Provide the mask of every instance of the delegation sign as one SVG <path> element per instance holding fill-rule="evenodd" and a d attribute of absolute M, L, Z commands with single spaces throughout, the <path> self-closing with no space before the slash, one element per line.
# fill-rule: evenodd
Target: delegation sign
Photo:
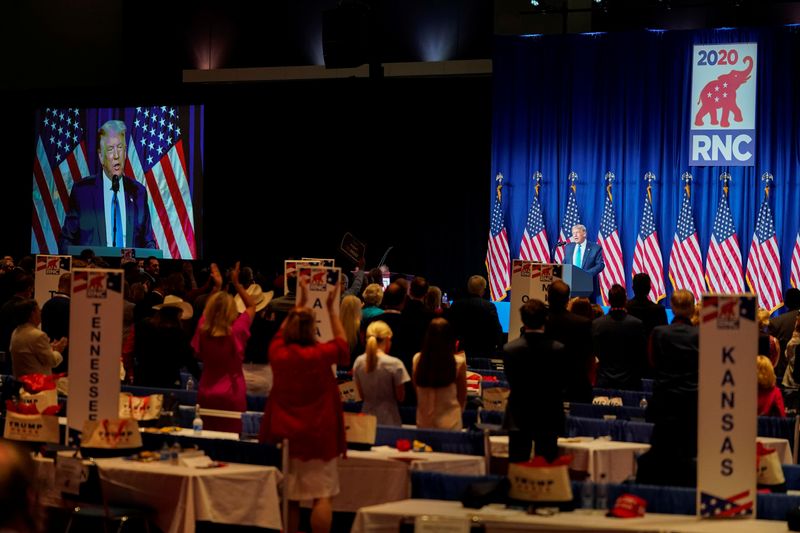
<path fill-rule="evenodd" d="M 71 256 L 53 255 L 36 255 L 35 285 L 35 298 L 40 308 L 52 297 L 52 293 L 58 291 L 58 284 L 60 276 L 64 273 L 70 272 L 71 268 Z"/>
<path fill-rule="evenodd" d="M 703 295 L 699 340 L 697 495 L 697 516 L 709 518 L 744 517 L 754 518 L 756 510 L 756 485 L 757 381 L 756 362 L 758 331 L 755 318 L 756 300 L 755 295 Z"/>
<path fill-rule="evenodd" d="M 562 278 L 562 266 L 558 264 L 546 264 L 537 262 L 514 259 L 512 263 L 510 311 L 508 337 L 509 342 L 519 337 L 522 325 L 519 309 L 530 299 L 537 299 L 547 303 L 547 296 L 549 287 L 553 280 Z"/>

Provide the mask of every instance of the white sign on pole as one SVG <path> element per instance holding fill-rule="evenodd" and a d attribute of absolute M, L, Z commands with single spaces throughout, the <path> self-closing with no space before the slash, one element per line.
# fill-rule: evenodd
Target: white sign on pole
<path fill-rule="evenodd" d="M 326 342 L 334 339 L 330 316 L 327 306 L 328 295 L 336 290 L 336 286 L 340 281 L 340 268 L 319 267 L 299 268 L 299 277 L 308 280 L 308 300 L 306 305 L 314 310 L 316 319 L 316 333 L 318 342 Z M 338 298 L 334 303 L 334 307 L 338 312 L 339 304 Z"/>
<path fill-rule="evenodd" d="M 70 390 L 67 415 L 69 427 L 78 430 L 82 429 L 86 421 L 118 418 L 120 387 L 120 360 L 122 343 L 123 271 L 115 269 L 75 269 L 73 273 L 70 309 L 70 328 L 69 332 L 70 348 L 69 368 Z"/>
<path fill-rule="evenodd" d="M 315 262 L 317 265 L 327 267 L 335 267 L 335 259 L 315 258 L 308 258 L 304 257 L 301 261 Z"/>
<path fill-rule="evenodd" d="M 40 308 L 52 297 L 52 293 L 57 291 L 59 279 L 62 274 L 71 270 L 71 256 L 59 255 L 36 255 L 35 285 L 35 298 Z"/>
<path fill-rule="evenodd" d="M 511 294 L 508 339 L 510 341 L 517 339 L 520 335 L 522 324 L 519 312 L 521 306 L 530 299 L 537 299 L 547 303 L 547 295 L 550 284 L 556 279 L 562 279 L 562 266 L 558 264 L 546 264 L 530 261 L 515 259 L 512 263 Z"/>
<path fill-rule="evenodd" d="M 742 295 L 704 295 L 702 302 L 699 342 L 697 495 L 697 512 L 700 517 L 716 518 L 740 516 L 756 518 L 756 487 L 757 381 L 756 360 L 758 331 L 755 318 L 756 300 L 754 294 Z"/>

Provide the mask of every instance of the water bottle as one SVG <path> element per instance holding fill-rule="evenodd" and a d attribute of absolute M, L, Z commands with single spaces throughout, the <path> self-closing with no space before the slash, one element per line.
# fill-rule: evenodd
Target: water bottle
<path fill-rule="evenodd" d="M 601 474 L 599 482 L 595 485 L 595 508 L 605 511 L 608 511 L 608 487 L 606 481 L 606 474 Z"/>
<path fill-rule="evenodd" d="M 199 404 L 196 404 L 195 409 L 195 416 L 192 422 L 193 431 L 195 435 L 201 435 L 203 430 L 203 422 L 200 415 L 200 408 Z"/>
<path fill-rule="evenodd" d="M 583 483 L 581 490 L 581 508 L 586 509 L 594 509 L 594 484 L 587 478 Z"/>
<path fill-rule="evenodd" d="M 165 461 L 169 459 L 170 457 L 170 449 L 166 441 L 164 441 L 161 448 L 160 453 L 160 460 Z"/>
<path fill-rule="evenodd" d="M 190 375 L 187 380 L 186 383 L 186 387 L 185 387 L 187 391 L 191 391 L 195 390 L 195 382 L 192 375 Z"/>
<path fill-rule="evenodd" d="M 178 442 L 174 442 L 170 450 L 170 460 L 171 464 L 175 465 L 179 465 L 179 455 L 181 448 Z"/>
<path fill-rule="evenodd" d="M 639 407 L 643 409 L 646 409 L 648 405 L 648 403 L 646 397 L 642 397 L 642 398 L 639 403 Z"/>

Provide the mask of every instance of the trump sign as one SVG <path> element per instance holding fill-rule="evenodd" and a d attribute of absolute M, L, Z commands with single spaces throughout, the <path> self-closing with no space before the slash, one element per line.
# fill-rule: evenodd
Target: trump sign
<path fill-rule="evenodd" d="M 694 46 L 691 97 L 690 166 L 754 166 L 755 156 L 756 90 L 756 79 L 757 43 L 730 43 L 724 44 Z"/>

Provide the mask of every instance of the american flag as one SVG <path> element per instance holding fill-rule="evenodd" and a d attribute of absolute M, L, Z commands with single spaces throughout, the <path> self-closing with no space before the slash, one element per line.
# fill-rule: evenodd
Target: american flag
<path fill-rule="evenodd" d="M 530 207 L 520 247 L 520 258 L 524 260 L 535 261 L 539 261 L 545 263 L 550 263 L 550 258 L 549 247 L 540 204 L 539 199 L 539 184 L 537 183 L 533 200 Z"/>
<path fill-rule="evenodd" d="M 491 214 L 490 229 L 486 262 L 488 272 L 491 297 L 493 301 L 500 301 L 504 299 L 510 286 L 510 257 L 509 244 L 502 211 L 502 183 L 497 188 L 497 192 Z"/>
<path fill-rule="evenodd" d="M 800 288 L 800 230 L 798 230 L 795 243 L 792 254 L 791 263 L 791 278 L 790 278 L 792 286 L 796 288 Z"/>
<path fill-rule="evenodd" d="M 745 491 L 727 498 L 723 498 L 718 496 L 701 491 L 701 511 L 700 513 L 702 517 L 718 517 L 718 518 L 753 514 L 753 508 L 754 502 L 750 491 Z"/>
<path fill-rule="evenodd" d="M 665 288 L 663 276 L 663 261 L 656 230 L 652 205 L 651 186 L 648 185 L 642 216 L 640 229 L 635 250 L 632 270 L 634 274 L 641 273 L 647 273 L 651 280 L 651 288 L 649 298 L 656 303 L 665 297 Z"/>
<path fill-rule="evenodd" d="M 176 258 L 193 259 L 197 258 L 192 200 L 186 170 L 186 164 L 177 108 L 168 106 L 137 107 L 129 138 L 126 171 L 147 188 L 149 198 L 151 219 L 158 246 L 163 252 L 165 258 Z"/>
<path fill-rule="evenodd" d="M 695 227 L 692 207 L 690 199 L 690 187 L 688 183 L 684 186 L 683 198 L 676 229 L 670 254 L 669 275 L 674 290 L 683 289 L 692 292 L 696 301 L 700 301 L 701 296 L 705 291 L 705 283 L 703 276 L 702 257 L 697 232 Z"/>
<path fill-rule="evenodd" d="M 87 163 L 87 151 L 85 143 L 85 132 L 79 108 L 46 108 L 37 127 L 36 156 L 34 160 L 33 177 L 33 203 L 31 245 L 31 251 L 35 254 L 58 253 L 58 240 L 65 215 L 73 182 L 90 173 Z"/>
<path fill-rule="evenodd" d="M 706 277 L 710 292 L 725 293 L 744 293 L 744 286 L 742 274 L 742 259 L 728 198 L 728 185 L 726 184 L 723 189 L 713 226 L 712 234 L 706 261 Z"/>
<path fill-rule="evenodd" d="M 755 229 L 747 261 L 746 276 L 747 283 L 751 291 L 757 294 L 759 306 L 772 312 L 779 308 L 782 304 L 781 263 L 779 250 L 773 217 L 768 203 L 769 193 L 767 188 L 759 210 Z"/>
<path fill-rule="evenodd" d="M 559 238 L 560 242 L 570 241 L 572 236 L 572 226 L 582 223 L 580 218 L 575 194 L 576 190 L 576 186 L 572 183 L 569 188 L 566 211 L 562 224 Z M 565 251 L 563 246 L 556 247 L 554 262 L 563 264 Z"/>
<path fill-rule="evenodd" d="M 606 195 L 600 229 L 598 235 L 598 243 L 601 244 L 605 268 L 599 275 L 599 283 L 603 304 L 608 306 L 608 292 L 612 285 L 617 284 L 625 287 L 625 276 L 623 268 L 623 259 L 621 245 L 612 202 L 611 185 L 610 181 L 606 187 Z"/>

